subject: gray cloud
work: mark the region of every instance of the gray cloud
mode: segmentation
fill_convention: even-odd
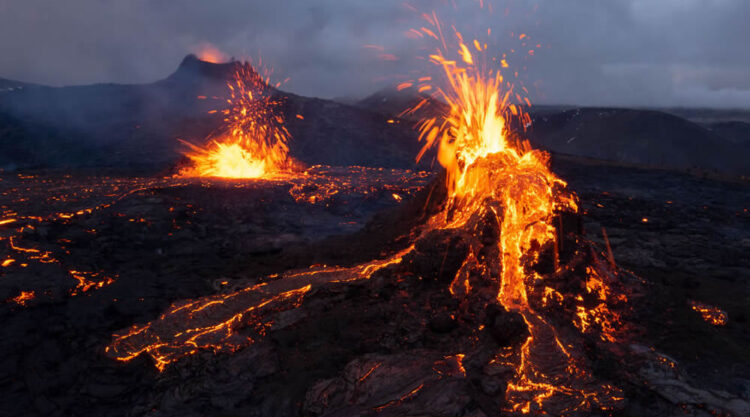
[[[425,64],[418,64],[412,57],[422,54],[420,44],[404,37],[404,31],[422,22],[398,0],[209,0],[65,0],[6,0],[0,3],[0,77],[57,85],[82,84],[96,82],[150,82],[171,73],[181,58],[205,42],[237,58],[262,56],[281,78],[291,77],[285,89],[301,94],[328,97],[365,94],[418,70],[425,71]],[[509,34],[528,33],[532,43],[543,44],[532,59],[516,59],[516,65],[527,67],[522,76],[535,102],[603,105],[700,106],[750,107],[750,24],[750,2],[743,0],[494,0],[495,13],[478,12],[477,0],[454,0],[460,7],[455,11],[450,0],[411,0],[421,10],[437,10],[444,21],[455,21],[459,28],[480,29],[492,25],[496,48],[507,51],[520,45]],[[386,47],[383,53],[363,46],[369,43]],[[386,52],[400,59],[389,62],[378,57]]]

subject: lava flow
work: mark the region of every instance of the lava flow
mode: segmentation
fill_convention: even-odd
[[[403,255],[410,251],[411,247],[385,260],[379,260],[349,268],[333,267],[312,267],[306,270],[288,272],[270,282],[253,285],[231,293],[217,295],[175,304],[155,321],[144,325],[136,325],[115,335],[113,342],[105,349],[110,356],[121,361],[129,361],[143,353],[149,354],[154,360],[156,368],[163,370],[171,363],[202,350],[210,350],[214,352],[233,351],[251,344],[263,336],[273,323],[272,314],[299,307],[305,296],[312,288],[331,283],[350,282],[369,278],[376,271],[401,261]]]
[[[722,326],[726,325],[728,321],[728,317],[727,313],[717,307],[712,306],[702,303],[695,301],[691,301],[690,303],[692,310],[698,312],[701,316],[703,320],[715,326]]]
[[[232,81],[227,84],[231,96],[227,100],[228,108],[222,110],[225,124],[218,138],[212,139],[204,147],[185,141],[181,141],[188,149],[183,153],[191,162],[191,166],[180,170],[179,175],[187,177],[258,178],[268,176],[283,170],[289,166],[288,151],[288,142],[291,136],[284,125],[284,120],[280,107],[283,103],[282,99],[276,96],[270,85],[270,75],[262,75],[256,71],[250,63],[236,63],[237,67]]]
[[[577,198],[549,168],[549,154],[531,148],[527,141],[515,138],[510,126],[516,121],[525,127],[530,119],[514,101],[522,101],[498,69],[493,69],[491,63],[505,61],[486,59],[487,44],[474,40],[472,49],[456,30],[456,57],[452,59],[441,23],[435,15],[425,17],[434,28],[421,30],[443,45],[428,58],[440,68],[447,88],[425,84],[432,78],[421,78],[419,91],[431,91],[449,106],[448,114],[423,120],[419,126],[424,146],[417,159],[422,158],[431,147],[438,146],[437,159],[446,170],[445,199],[413,236],[415,244],[386,258],[347,268],[330,267],[316,268],[267,277],[264,283],[250,285],[233,293],[212,296],[177,304],[155,321],[116,333],[106,351],[115,359],[127,361],[144,352],[152,356],[158,368],[201,350],[232,351],[261,337],[272,323],[272,313],[298,307],[318,286],[339,285],[366,280],[383,269],[393,275],[417,267],[413,259],[423,246],[432,244],[434,232],[452,232],[481,242],[482,249],[467,254],[448,288],[451,295],[480,312],[499,307],[509,316],[517,315],[529,334],[522,342],[499,351],[491,362],[514,370],[507,382],[504,403],[508,413],[565,415],[592,410],[609,411],[618,408],[623,399],[622,391],[594,377],[583,351],[583,337],[603,345],[620,342],[625,325],[614,307],[627,303],[627,298],[617,287],[617,271],[594,251],[592,246],[575,236],[563,259],[563,215],[576,216],[578,212]],[[493,289],[489,299],[477,294],[479,286]],[[478,232],[491,228],[497,225],[497,233]],[[407,399],[418,394],[418,390],[407,395]],[[448,251],[460,249],[448,245]],[[455,357],[469,357],[464,352]],[[479,324],[478,333],[486,327]]]
[[[531,120],[512,100],[522,98],[513,92],[513,87],[491,63],[485,56],[486,44],[475,40],[472,46],[466,44],[462,35],[456,31],[457,55],[454,59],[446,57],[444,31],[437,15],[423,16],[435,29],[422,31],[438,39],[443,46],[428,58],[442,69],[447,88],[421,84],[419,91],[435,91],[434,95],[449,105],[448,115],[423,120],[420,125],[420,138],[426,142],[418,158],[433,146],[438,145],[437,159],[447,172],[448,201],[445,210],[431,220],[432,227],[441,229],[465,227],[472,217],[480,213],[491,216],[500,226],[500,236],[496,244],[501,268],[497,300],[507,310],[521,315],[529,331],[529,337],[522,346],[515,365],[516,377],[507,384],[506,398],[513,412],[538,413],[545,409],[545,403],[554,397],[560,397],[558,402],[569,404],[557,412],[596,408],[607,409],[620,399],[620,391],[606,384],[596,384],[589,372],[583,369],[581,358],[569,344],[564,342],[551,322],[533,308],[529,299],[531,287],[545,280],[531,266],[537,262],[545,248],[555,247],[555,265],[559,263],[555,220],[560,212],[577,213],[576,195],[566,190],[566,183],[549,170],[549,154],[531,148],[527,140],[513,139],[509,124],[515,116],[523,127]],[[607,287],[594,268],[589,268],[587,290],[600,293],[599,301],[593,308],[579,304],[579,327],[584,333],[589,322],[596,321],[605,340],[614,341],[618,317],[607,308]],[[469,289],[468,274],[459,272],[453,284]],[[557,293],[559,303],[565,297]]]

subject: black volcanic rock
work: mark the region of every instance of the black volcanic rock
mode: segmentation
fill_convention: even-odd
[[[444,103],[427,95],[420,93],[413,88],[404,89],[400,91],[394,87],[386,87],[357,102],[355,105],[361,108],[373,111],[393,117],[401,114],[407,110],[416,107],[423,99],[428,101],[416,111],[408,114],[403,114],[403,119],[413,121],[420,120],[425,118],[434,117],[444,114],[449,110],[447,104]]]
[[[176,71],[162,82],[199,82],[209,80],[213,80],[217,81],[223,85],[232,77],[239,64],[236,60],[228,63],[212,63],[201,60],[191,53],[185,57]]]
[[[515,373],[512,364],[492,360],[502,344],[518,345],[527,336],[522,319],[475,301],[458,306],[445,284],[409,273],[416,265],[390,266],[367,281],[317,289],[300,309],[279,313],[266,339],[232,353],[201,352],[158,372],[145,354],[131,362],[117,362],[104,354],[113,332],[158,318],[174,301],[229,291],[268,274],[321,264],[351,266],[409,246],[409,231],[438,209],[444,198],[440,178],[427,187],[398,204],[388,196],[396,190],[381,186],[378,193],[340,194],[324,204],[294,203],[285,185],[251,181],[246,188],[234,188],[241,182],[212,180],[213,186],[191,185],[162,186],[161,180],[100,210],[68,219],[53,216],[110,201],[109,186],[141,189],[142,179],[36,173],[36,177],[5,174],[0,174],[6,193],[0,196],[0,205],[18,212],[22,221],[0,229],[5,239],[3,253],[18,259],[10,267],[0,268],[1,300],[36,287],[38,297],[24,308],[11,302],[0,302],[2,325],[0,341],[0,407],[7,416],[91,415],[108,416],[276,415],[483,416],[509,415],[502,406],[506,383]],[[623,342],[622,347],[660,356],[660,367],[642,368],[638,361],[624,362],[587,341],[584,360],[593,362],[593,374],[626,389],[627,403],[617,416],[709,415],[709,410],[735,409],[714,415],[747,415],[750,358],[747,316],[750,234],[750,217],[746,211],[750,190],[746,183],[717,181],[664,170],[647,170],[554,157],[554,169],[580,196],[588,236],[604,248],[600,230],[606,228],[617,265],[636,271],[648,287],[629,300],[647,346]],[[100,269],[119,275],[113,284],[74,297],[63,291],[76,283],[64,270],[76,266]],[[37,263],[21,268],[21,254],[7,247],[9,234],[19,234],[18,246],[69,251],[59,263]],[[691,309],[686,300],[698,300],[724,309],[730,317],[727,326],[713,327]],[[345,221],[364,222],[379,205],[392,208],[374,218],[358,233],[336,236],[330,234],[357,230]],[[279,253],[257,250],[290,235],[297,237]],[[563,230],[579,230],[574,218],[563,219]],[[557,316],[563,332],[571,331],[572,322]],[[486,327],[480,340],[469,337],[482,323]],[[345,177],[337,170],[326,174],[332,182]],[[571,289],[567,274],[555,281]],[[20,233],[17,229],[26,222],[36,228]],[[442,265],[444,252],[431,260]],[[623,375],[626,368],[646,372]],[[54,198],[79,193],[81,198]],[[610,415],[606,412],[569,415]],[[457,315],[449,323],[445,312]],[[683,286],[687,278],[698,285]]]
[[[553,152],[606,160],[665,168],[688,169],[696,168],[734,174],[749,174],[750,168],[746,162],[749,156],[747,150],[696,124],[673,115],[657,111],[597,108],[582,108],[553,113],[547,112],[533,115],[533,127],[529,133],[532,144]]]
[[[731,142],[741,144],[750,145],[750,123],[738,121],[731,121],[727,122],[718,122],[707,125],[707,128],[714,133]]]

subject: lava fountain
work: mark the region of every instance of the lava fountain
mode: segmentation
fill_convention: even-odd
[[[237,63],[237,67],[232,81],[227,84],[229,90],[228,107],[221,111],[224,116],[224,125],[219,136],[203,146],[181,141],[187,148],[183,153],[191,162],[190,166],[180,170],[179,175],[187,177],[258,178],[270,176],[285,169],[289,165],[288,150],[289,132],[285,127],[281,107],[284,101],[276,95],[270,84],[270,74],[262,77],[250,63]]]
[[[476,324],[497,307],[521,321],[529,334],[517,343],[503,346],[490,362],[510,370],[502,403],[505,411],[515,414],[569,415],[594,410],[610,411],[622,407],[623,392],[594,376],[583,348],[584,340],[603,346],[602,351],[623,343],[624,324],[620,314],[628,300],[618,283],[616,266],[595,253],[593,246],[577,234],[563,235],[562,217],[578,215],[577,198],[550,169],[548,154],[532,147],[511,129],[513,125],[527,126],[531,120],[516,103],[525,102],[495,66],[506,67],[505,60],[488,59],[486,42],[467,43],[457,30],[449,40],[435,14],[424,16],[433,28],[421,28],[423,34],[435,38],[441,46],[429,58],[440,70],[439,84],[426,76],[415,81],[421,91],[430,91],[449,106],[446,113],[419,122],[420,139],[425,143],[417,158],[422,158],[430,148],[437,147],[437,159],[445,169],[445,201],[435,202],[428,219],[411,234],[412,245],[385,258],[350,267],[316,267],[283,273],[237,291],[174,304],[170,310],[153,322],[132,327],[115,334],[106,352],[117,360],[128,361],[145,352],[152,357],[160,370],[177,360],[202,350],[233,351],[258,341],[272,325],[271,316],[277,312],[299,307],[317,288],[365,281],[378,272],[397,280],[400,272],[411,277],[425,273],[413,259],[421,254],[419,247],[434,243],[434,232],[447,232],[476,243],[468,251],[446,291],[472,309],[477,338],[487,327]],[[230,137],[245,139],[243,105],[227,110],[228,120],[235,128]],[[497,232],[482,233],[477,224],[497,226]],[[572,242],[562,251],[563,242]],[[460,249],[449,245],[448,251]]]
[[[530,118],[515,102],[525,102],[495,66],[508,67],[504,59],[487,59],[487,44],[476,40],[470,43],[454,28],[454,40],[444,38],[445,29],[434,13],[424,17],[433,29],[422,28],[421,32],[436,39],[440,46],[428,59],[440,68],[444,87],[429,85],[433,80],[425,76],[423,83],[414,82],[420,91],[433,91],[433,96],[448,104],[448,114],[422,120],[419,125],[420,139],[425,143],[418,160],[432,147],[437,146],[437,160],[445,168],[448,197],[445,210],[432,218],[430,224],[433,229],[463,228],[478,213],[492,216],[500,226],[500,236],[496,244],[500,263],[498,302],[507,310],[521,315],[530,333],[515,359],[516,376],[507,384],[506,397],[510,412],[539,413],[547,408],[546,403],[554,397],[558,412],[596,408],[607,409],[620,400],[621,393],[616,388],[595,382],[572,345],[563,341],[553,324],[532,306],[528,296],[533,287],[544,280],[531,266],[539,260],[544,248],[554,247],[556,266],[558,250],[556,221],[561,212],[578,213],[577,197],[566,188],[567,184],[549,169],[549,154],[531,148],[529,142],[518,138],[511,132],[510,125],[529,126]],[[588,323],[596,321],[604,339],[614,342],[618,317],[606,307],[606,294],[595,310],[579,306],[578,328],[585,331]],[[469,289],[468,273],[458,273],[452,287]],[[597,269],[589,268],[589,282],[598,282],[602,295],[608,291],[606,284],[596,279]],[[455,56],[449,57],[448,47],[452,43],[457,46]],[[496,360],[507,360],[506,354],[501,353]]]

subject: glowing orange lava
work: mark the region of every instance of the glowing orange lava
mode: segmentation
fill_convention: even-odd
[[[712,306],[702,303],[695,301],[690,301],[691,309],[699,313],[704,321],[715,326],[722,326],[726,325],[728,321],[728,317],[727,313],[717,307]]]
[[[340,283],[368,279],[374,272],[401,261],[403,255],[414,248],[410,247],[386,259],[374,261],[349,268],[337,267],[312,267],[306,270],[287,272],[272,282],[259,284],[227,294],[222,294],[176,303],[156,320],[144,325],[136,325],[113,336],[113,342],[105,349],[109,355],[120,361],[129,361],[143,353],[150,355],[161,372],[167,365],[180,359],[206,349],[216,352],[233,351],[256,342],[253,336],[240,336],[237,332],[243,329],[257,337],[263,336],[271,323],[269,318],[273,313],[298,307],[311,288],[332,283]]]
[[[228,61],[229,59],[228,55],[223,52],[213,45],[209,43],[200,43],[196,48],[196,54],[199,59],[206,62],[213,63],[223,63]]]
[[[228,108],[222,111],[225,125],[219,137],[211,140],[204,147],[181,140],[188,149],[183,154],[190,159],[191,165],[181,170],[178,175],[188,177],[257,178],[268,176],[285,169],[289,165],[288,150],[289,133],[284,126],[284,121],[280,108],[282,101],[270,86],[268,76],[262,76],[248,63],[238,63],[233,82],[228,83],[230,95]]]
[[[8,300],[22,306],[26,306],[29,301],[35,298],[35,291],[21,291],[21,293],[17,296]]]
[[[557,244],[554,220],[559,212],[578,212],[576,197],[566,190],[566,183],[550,171],[548,154],[531,148],[527,140],[513,139],[509,126],[515,117],[525,127],[531,120],[512,100],[521,100],[499,70],[490,65],[494,60],[487,59],[483,42],[477,40],[467,44],[461,34],[455,30],[455,55],[449,53],[444,29],[434,13],[423,17],[433,28],[422,28],[421,32],[436,39],[441,46],[428,58],[442,69],[445,87],[418,82],[419,91],[434,91],[433,96],[449,104],[448,114],[423,120],[420,125],[420,138],[426,142],[418,159],[431,147],[438,146],[437,160],[447,171],[448,202],[445,211],[431,219],[432,227],[444,229],[464,226],[475,213],[490,212],[502,226],[497,246],[502,269],[498,278],[501,285],[496,299],[508,310],[521,314],[528,328],[530,335],[515,358],[516,377],[507,384],[506,397],[511,411],[525,413],[542,413],[550,399],[556,398],[558,404],[569,403],[569,408],[556,408],[557,412],[595,408],[605,409],[619,398],[618,390],[608,385],[596,384],[583,366],[581,356],[563,341],[553,325],[529,304],[530,284],[543,281],[540,274],[527,267],[538,259],[542,248]],[[594,320],[602,331],[617,324],[601,301],[598,305],[602,312],[581,307],[582,332]],[[590,269],[588,290],[606,299],[606,290]],[[451,288],[453,294],[470,292],[468,280],[461,278],[460,272]],[[461,282],[465,282],[463,291],[455,291]],[[608,341],[614,341],[614,335],[602,337]]]
[[[74,270],[70,270],[69,273],[71,277],[75,279],[78,283],[72,291],[72,295],[77,295],[93,289],[98,289],[113,283],[115,281],[112,277],[103,276],[99,273],[89,272],[85,272]]]
[[[448,289],[453,296],[467,298],[473,290],[470,277],[477,270],[498,287],[490,301],[523,318],[529,335],[522,344],[498,352],[492,362],[514,368],[514,376],[508,380],[505,394],[506,412],[541,415],[562,415],[593,410],[611,411],[623,400],[622,391],[593,377],[582,349],[580,335],[595,333],[595,342],[606,345],[618,342],[623,325],[619,316],[609,306],[627,303],[627,297],[609,288],[617,273],[613,262],[599,261],[595,254],[568,291],[548,286],[544,276],[533,268],[546,252],[554,254],[554,278],[559,284],[565,276],[558,257],[562,244],[559,239],[561,213],[578,213],[577,198],[549,168],[549,154],[532,148],[527,141],[516,137],[511,127],[530,125],[530,118],[517,103],[527,103],[496,67],[508,68],[507,59],[489,59],[487,43],[476,40],[469,42],[454,28],[455,38],[446,39],[446,32],[435,14],[424,16],[429,25],[413,32],[435,39],[441,46],[428,58],[441,69],[440,85],[429,76],[405,83],[448,104],[448,113],[421,121],[419,138],[426,143],[417,158],[422,158],[430,148],[437,147],[437,159],[446,171],[447,200],[442,210],[428,219],[417,240],[438,229],[473,230],[467,226],[476,217],[489,218],[500,228],[498,235],[485,244],[495,250],[482,259],[470,252]],[[160,370],[172,362],[203,349],[233,351],[263,335],[274,313],[298,306],[313,288],[365,280],[377,271],[400,262],[416,245],[388,257],[351,267],[315,267],[274,276],[272,280],[228,294],[222,294],[177,304],[155,321],[116,333],[106,352],[118,360],[128,361],[144,352],[151,356]],[[226,111],[228,121],[233,128],[227,146],[255,137],[268,138],[269,134],[250,136],[244,122],[257,120],[244,104]],[[437,368],[442,372],[450,367],[465,375],[464,353],[449,357]],[[553,322],[548,309],[568,305],[572,313]],[[418,395],[422,384],[400,399],[381,406],[388,407]],[[252,94],[238,93],[233,98],[250,97],[246,104],[255,104]],[[565,333],[555,325],[568,319]],[[425,99],[416,105],[412,112],[425,104]]]

